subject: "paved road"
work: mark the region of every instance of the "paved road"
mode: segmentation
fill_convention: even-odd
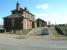
[[[0,35],[0,50],[67,50],[67,40],[46,40],[44,39],[45,38],[45,36],[43,36],[43,39],[34,39],[34,38],[31,38],[30,37],[25,39],[17,39],[14,36],[16,35],[12,35],[12,36],[11,35],[8,35],[6,34],[8,36]],[[8,37],[9,36],[9,37]]]
[[[65,40],[57,40],[59,41],[55,40],[56,41],[50,40],[44,40],[38,39],[40,40],[36,39],[38,40],[30,39],[18,39],[20,40],[16,39],[13,39],[9,40],[1,40],[0,42],[0,46],[1,50],[67,50],[67,41]]]

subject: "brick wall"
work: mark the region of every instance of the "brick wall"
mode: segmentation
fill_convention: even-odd
[[[23,16],[28,19],[30,20],[34,20],[34,16],[24,11],[23,12]]]
[[[29,20],[24,18],[23,21],[23,29],[32,29],[32,21]]]

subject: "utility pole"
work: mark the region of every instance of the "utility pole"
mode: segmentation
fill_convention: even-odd
[[[50,27],[50,20],[48,23],[48,27]]]

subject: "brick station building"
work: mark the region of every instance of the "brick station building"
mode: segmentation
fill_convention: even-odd
[[[27,8],[21,8],[19,3],[17,1],[16,5],[16,9],[15,9],[11,11],[13,13],[11,15],[4,17],[4,29],[6,29],[6,31],[12,31],[14,29],[23,29],[21,30],[26,29],[31,29],[37,27],[45,27],[47,24],[47,22],[39,18],[40,19],[35,20],[35,15],[34,15],[27,10]]]
[[[13,13],[11,15],[4,17],[4,28],[8,31],[10,31],[12,29],[32,29],[34,26],[34,15],[27,10],[27,8],[24,8],[24,9],[20,7],[20,5],[17,1],[16,5],[16,9],[15,9],[11,11]]]
[[[47,22],[39,18],[37,20],[36,18],[37,27],[43,27],[47,26]]]

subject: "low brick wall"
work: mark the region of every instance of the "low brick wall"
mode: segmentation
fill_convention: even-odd
[[[56,31],[60,34],[63,35],[63,33],[61,29],[56,26],[55,27]]]
[[[17,30],[16,29],[15,34],[21,34],[19,35],[23,34],[26,34],[32,30],[33,29],[25,29],[21,30]]]
[[[67,35],[67,31],[63,26],[62,28],[59,26],[60,27],[56,26],[55,27],[55,28],[59,34],[66,35]]]

